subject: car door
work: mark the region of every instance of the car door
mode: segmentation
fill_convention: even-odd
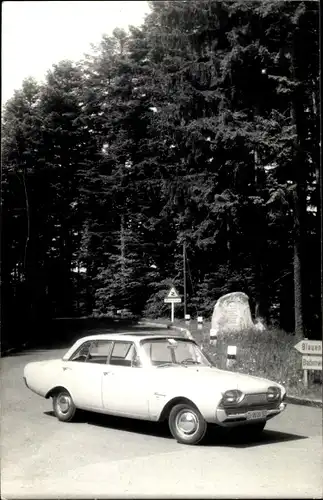
[[[145,367],[143,367],[134,343],[129,341],[115,341],[111,353],[110,359],[104,371],[102,379],[102,397],[103,405],[107,412],[114,414],[137,418],[149,419],[149,406],[148,402],[149,394],[149,376]]]
[[[88,341],[81,345],[68,361],[63,362],[64,380],[64,385],[71,393],[76,406],[83,409],[96,410],[102,410],[102,403],[101,384],[103,373],[106,367],[107,360],[112,347],[112,341],[108,340],[97,340],[93,341]]]

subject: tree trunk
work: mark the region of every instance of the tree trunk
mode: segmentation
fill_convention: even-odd
[[[93,285],[93,281],[95,274],[95,272],[94,267],[92,262],[88,262],[87,265],[86,287],[86,311],[87,315],[91,315],[93,312],[95,304],[95,301]]]
[[[304,114],[303,89],[298,85],[294,93],[291,105],[291,124],[294,130],[295,137],[293,155],[293,167],[295,174],[295,186],[293,192],[294,232],[294,256],[293,260],[294,274],[294,307],[295,333],[304,337],[303,293],[303,272],[302,249],[302,243],[304,231],[304,226],[306,210],[306,170],[304,152],[303,154],[306,132],[304,125]],[[298,78],[297,50],[299,43],[296,31],[292,47],[291,54],[291,75],[294,82],[301,79]]]
[[[254,224],[256,235],[254,241],[255,268],[254,272],[255,288],[255,318],[263,318],[267,323],[268,319],[268,293],[267,286],[264,286],[265,281],[265,273],[263,263],[264,255],[266,251],[267,243],[266,233],[267,227],[267,223],[266,214],[254,207]],[[260,173],[261,167],[257,150],[255,148],[254,153],[254,169],[255,191],[255,195],[262,196],[262,183]]]
[[[121,216],[120,233],[120,246],[121,266],[121,273],[124,278],[125,272],[125,238],[124,215]]]
[[[24,259],[24,263],[25,277],[26,275],[27,255],[29,241],[30,239],[30,214],[29,199],[27,190],[25,173],[23,173],[22,176],[22,180],[24,189],[25,199],[26,208],[27,226],[27,233],[25,243]]]
[[[293,260],[294,272],[294,301],[295,333],[304,336],[303,306],[302,281],[301,242],[301,206],[300,186],[296,185],[294,192],[294,256]]]

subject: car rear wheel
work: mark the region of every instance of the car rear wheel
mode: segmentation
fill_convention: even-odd
[[[56,417],[61,421],[67,422],[71,421],[74,417],[76,412],[76,408],[72,398],[68,391],[62,390],[58,392],[53,396],[53,409]]]
[[[179,404],[173,407],[169,415],[168,421],[170,430],[172,435],[179,443],[192,445],[196,445],[204,438],[207,428],[207,424],[200,412],[193,406],[188,403],[186,404]]]

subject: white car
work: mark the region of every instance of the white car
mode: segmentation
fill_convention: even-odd
[[[208,423],[226,427],[241,427],[245,432],[262,430],[268,420],[282,412],[286,406],[284,402],[286,391],[282,385],[265,379],[238,373],[217,369],[194,340],[168,334],[163,335],[131,334],[105,334],[89,336],[79,339],[61,359],[27,363],[24,370],[24,379],[28,388],[42,397],[52,398],[54,413],[59,420],[66,422],[71,421],[79,409],[119,416],[154,421],[163,421],[167,419],[171,433],[178,442],[186,444],[197,444],[204,438]]]

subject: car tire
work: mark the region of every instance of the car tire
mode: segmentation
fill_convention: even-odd
[[[53,410],[55,415],[59,420],[64,422],[68,422],[72,421],[75,415],[76,411],[76,407],[71,396],[67,390],[62,390],[53,395]]]
[[[179,443],[191,445],[195,445],[201,442],[205,435],[207,428],[207,424],[200,412],[194,405],[183,403],[185,404],[178,404],[171,409],[168,420],[170,430],[172,435]]]

